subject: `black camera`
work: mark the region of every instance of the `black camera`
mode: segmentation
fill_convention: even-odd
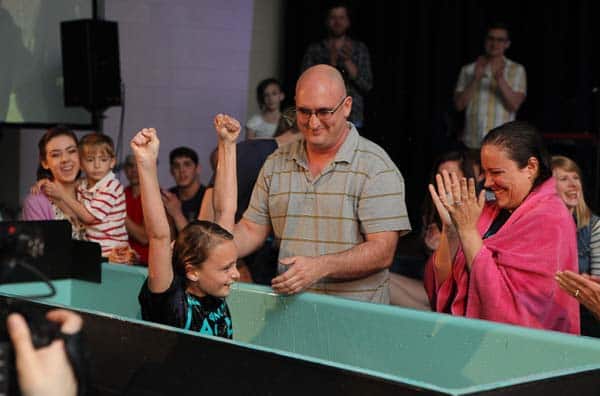
[[[6,303],[0,310],[0,317],[5,318],[12,313],[19,313],[24,317],[30,330],[33,346],[37,349],[50,345],[56,339],[60,336],[60,328],[57,323],[47,320],[43,311],[29,308],[18,299],[7,298]],[[14,351],[5,323],[0,326],[0,395],[20,395],[16,369]]]
[[[29,327],[33,346],[37,349],[50,345],[57,337],[64,340],[66,354],[78,383],[78,394],[84,394],[86,390],[87,376],[87,358],[83,344],[81,332],[71,335],[63,334],[60,330],[60,325],[46,318],[46,313],[51,307],[28,300],[55,296],[56,291],[49,277],[58,278],[73,276],[70,266],[72,256],[81,251],[90,252],[87,245],[83,246],[75,244],[71,239],[71,225],[65,221],[41,221],[39,222],[0,222],[0,284],[8,283],[40,281],[46,283],[50,292],[44,294],[23,296],[22,299],[9,297],[0,298],[0,320],[5,320],[12,313],[18,313],[23,316]],[[15,362],[14,350],[5,323],[0,323],[0,396],[9,395],[20,395]],[[100,269],[96,262],[99,256],[99,247],[93,244],[91,254],[93,265],[93,271],[80,277],[87,279],[96,279]]]

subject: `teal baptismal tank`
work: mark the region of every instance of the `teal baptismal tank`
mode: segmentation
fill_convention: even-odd
[[[594,339],[431,313],[307,293],[294,296],[277,296],[270,288],[246,284],[235,285],[228,299],[234,326],[234,341],[199,335],[142,321],[137,296],[146,275],[146,269],[103,263],[101,284],[68,278],[54,281],[57,293],[54,297],[43,300],[44,304],[73,308],[85,314],[118,321],[125,328],[154,328],[166,337],[183,336],[187,343],[209,342],[211,348],[221,348],[228,357],[228,361],[238,373],[253,369],[251,352],[257,352],[260,359],[272,356],[282,361],[272,367],[271,378],[255,377],[265,388],[252,388],[252,379],[246,378],[249,394],[298,394],[303,382],[310,383],[311,373],[327,373],[327,377],[343,381],[347,373],[350,382],[322,386],[334,393],[353,394],[385,394],[392,391],[396,394],[600,394],[600,342]],[[46,285],[34,282],[1,285],[0,294],[7,296],[24,296],[46,292]],[[285,370],[297,370],[304,375],[297,388],[282,389],[278,377]],[[136,343],[135,335],[128,338],[121,333],[121,349]],[[155,335],[157,342],[146,347],[160,351],[166,345],[158,341],[162,335]],[[364,381],[355,387],[351,386],[353,380]],[[118,342],[105,334],[104,340]]]

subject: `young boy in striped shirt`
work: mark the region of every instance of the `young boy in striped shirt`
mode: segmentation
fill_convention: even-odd
[[[79,143],[81,166],[85,174],[85,178],[77,188],[77,199],[83,206],[87,214],[82,219],[86,225],[86,238],[101,245],[103,256],[119,262],[128,261],[127,257],[121,257],[129,250],[128,235],[125,226],[126,208],[124,188],[115,176],[112,170],[116,162],[113,141],[107,134],[91,133],[84,136]]]

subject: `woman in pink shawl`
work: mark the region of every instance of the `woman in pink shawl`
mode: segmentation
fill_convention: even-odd
[[[536,328],[579,334],[579,309],[576,301],[560,288],[553,278],[557,272],[566,270],[577,271],[577,248],[574,222],[557,194],[548,156],[541,137],[533,127],[525,123],[514,121],[491,130],[482,141],[481,162],[485,177],[485,188],[493,192],[497,200],[486,203],[484,190],[477,198],[475,191],[475,182],[446,172],[436,177],[437,188],[430,184],[429,190],[443,223],[440,244],[428,263],[425,284],[433,309],[439,312]]]

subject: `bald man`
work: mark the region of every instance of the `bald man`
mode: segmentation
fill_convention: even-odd
[[[294,294],[305,290],[378,303],[389,303],[389,267],[393,259],[398,237],[411,230],[404,199],[404,183],[400,172],[383,149],[359,135],[355,127],[347,121],[352,107],[352,98],[347,94],[342,76],[335,68],[327,65],[316,65],[306,70],[297,81],[295,101],[296,105],[297,126],[303,136],[300,140],[278,148],[265,162],[254,188],[250,204],[243,217],[235,226],[233,231],[240,258],[258,249],[272,230],[280,244],[278,276],[272,280],[272,289],[279,294]],[[221,176],[222,183],[216,185],[214,193],[215,207],[231,207],[222,201],[235,199],[228,192],[235,191],[235,169],[230,169],[235,162],[235,150],[231,150],[227,141],[219,136],[220,157],[217,177]]]

